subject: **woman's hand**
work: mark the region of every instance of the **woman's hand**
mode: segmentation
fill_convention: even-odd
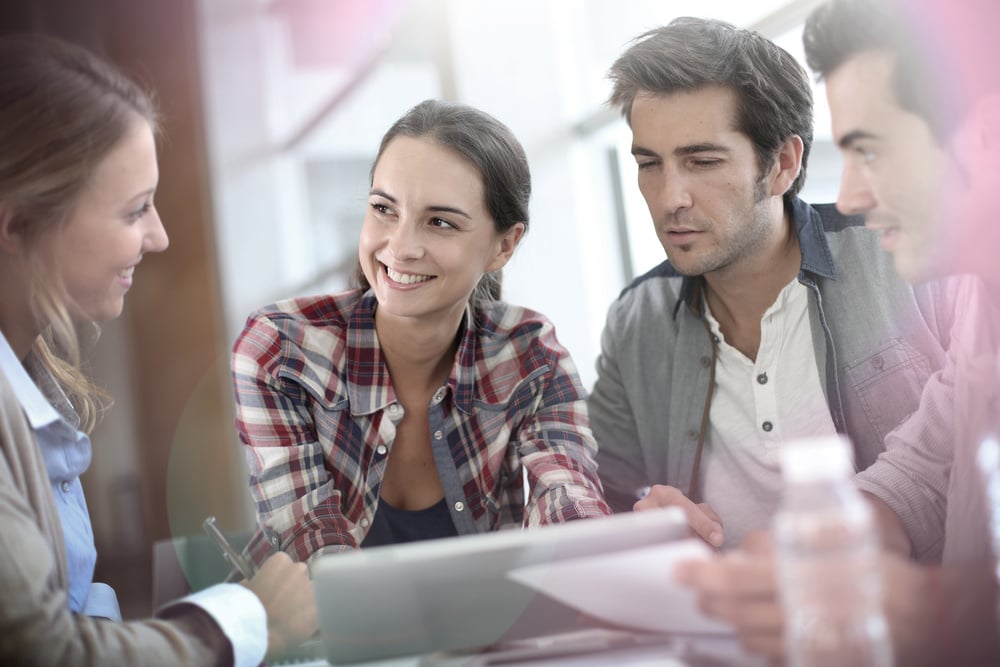
[[[318,633],[318,624],[313,587],[305,563],[295,562],[283,551],[268,558],[254,576],[243,584],[258,596],[267,612],[268,644],[267,659],[277,658]]]

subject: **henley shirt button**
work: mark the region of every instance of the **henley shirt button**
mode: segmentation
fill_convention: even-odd
[[[758,383],[759,384],[763,385],[767,383],[768,382],[768,378],[766,373],[762,373],[758,374],[756,379]]]
[[[465,506],[463,502],[459,501],[455,502],[454,507],[457,512],[461,512],[464,510]]]
[[[384,456],[387,452],[387,448],[383,445],[379,445],[376,449],[376,453],[380,456]]]
[[[441,430],[437,430],[434,434],[434,438],[437,440],[441,440],[443,437],[443,433]]]
[[[773,427],[773,424],[769,421],[765,421],[762,423],[762,427],[763,431],[768,432],[772,431]]]
[[[703,356],[700,361],[703,368],[708,368],[711,364],[711,358],[707,356]]]
[[[882,370],[884,366],[884,359],[880,356],[873,357],[872,364],[876,370]]]
[[[69,493],[69,492],[71,488],[71,482],[66,480],[62,481],[60,486],[61,490],[65,493]]]

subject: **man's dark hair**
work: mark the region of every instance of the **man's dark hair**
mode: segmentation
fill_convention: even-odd
[[[807,63],[821,80],[827,78],[847,61],[860,53],[879,51],[892,54],[895,58],[892,80],[893,92],[899,107],[924,119],[938,140],[944,141],[954,128],[953,118],[941,100],[945,98],[942,73],[927,56],[929,46],[917,37],[916,25],[909,20],[914,15],[902,10],[904,6],[881,0],[830,0],[813,11],[805,23],[803,38]]]
[[[611,67],[608,76],[614,85],[608,104],[619,108],[627,121],[631,123],[631,111],[636,95],[642,92],[665,95],[710,86],[722,86],[733,90],[737,97],[736,129],[746,135],[754,145],[759,171],[765,174],[782,144],[794,134],[803,141],[801,172],[784,196],[787,205],[799,193],[805,180],[807,163],[813,136],[813,107],[811,87],[806,72],[791,55],[758,33],[716,20],[681,17],[662,27],[651,30],[638,37]]]

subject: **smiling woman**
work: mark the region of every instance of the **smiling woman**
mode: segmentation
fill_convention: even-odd
[[[530,175],[523,149],[508,129],[491,116],[465,105],[426,100],[402,116],[383,137],[372,171],[367,210],[358,247],[357,288],[339,294],[287,300],[253,313],[235,346],[233,361],[239,435],[245,445],[260,527],[249,548],[256,561],[277,547],[299,560],[358,547],[493,531],[509,525],[535,526],[610,513],[596,475],[594,443],[575,366],[545,316],[499,301],[500,274],[527,230]]]
[[[167,235],[152,202],[158,176],[154,135],[156,116],[149,96],[109,64],[78,47],[40,35],[0,36],[0,555],[0,664],[258,665],[268,649],[272,658],[311,635],[316,629],[311,587],[305,568],[284,556],[272,558],[245,585],[219,584],[160,609],[159,620],[121,623],[114,590],[93,580],[96,557],[92,527],[80,478],[91,462],[90,432],[102,410],[102,394],[81,371],[77,326],[118,318],[142,255],[167,249]]]
[[[374,290],[380,305],[377,317],[383,319],[391,317],[440,319],[457,326],[473,292],[484,275],[501,269],[511,256],[525,230],[526,222],[515,222],[502,232],[498,231],[485,202],[482,182],[474,164],[455,151],[427,138],[398,136],[386,145],[373,172],[369,206],[360,240],[359,257],[365,280]],[[413,178],[410,174],[421,174],[422,178]]]
[[[159,252],[167,249],[168,239],[152,201],[158,178],[154,137],[149,123],[136,116],[120,142],[95,169],[73,210],[73,224],[67,225],[63,234],[46,236],[42,241],[43,251],[49,253],[58,270],[58,282],[67,289],[68,304],[77,319],[95,321],[110,320],[120,315],[124,306],[124,296],[132,284],[134,270],[146,252]]]

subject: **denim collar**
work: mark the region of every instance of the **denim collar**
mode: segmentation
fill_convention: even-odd
[[[801,256],[801,265],[798,277],[801,281],[812,275],[833,280],[837,278],[836,269],[826,236],[822,216],[817,210],[800,198],[795,198],[791,203],[789,211],[799,240]],[[702,297],[704,290],[704,276],[682,276],[667,260],[663,274],[672,277],[684,277],[679,292],[679,299],[674,309],[674,318],[682,303],[687,304],[693,313],[700,316],[703,310]]]

